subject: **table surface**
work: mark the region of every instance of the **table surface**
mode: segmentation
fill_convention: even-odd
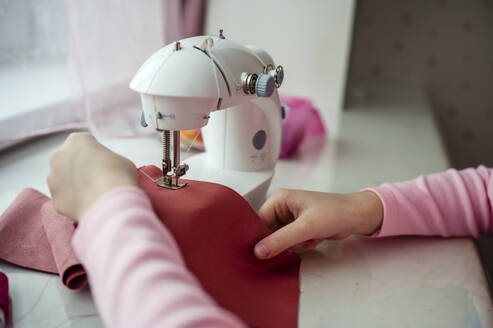
[[[299,323],[301,327],[449,327],[493,327],[493,312],[485,277],[473,241],[467,238],[430,238],[408,237],[377,239],[352,237],[342,241],[325,241],[317,249],[302,255],[300,310]],[[329,138],[310,137],[306,139],[298,153],[290,159],[279,161],[270,191],[283,187],[335,192],[348,192],[390,181],[410,179],[418,175],[442,171],[450,166],[427,101],[420,92],[409,91],[387,94],[383,98],[351,106],[341,116],[338,131],[331,131]],[[97,327],[102,325],[88,290],[70,291],[63,286],[57,276],[21,269],[0,260],[0,270],[8,275],[11,285],[12,302],[14,327]],[[4,211],[24,187],[33,187],[48,195],[45,181],[48,171],[48,159],[50,152],[62,143],[68,133],[62,133],[24,143],[0,153],[0,211]],[[99,139],[102,143],[134,161],[137,166],[160,162],[160,141],[156,136],[136,139]]]

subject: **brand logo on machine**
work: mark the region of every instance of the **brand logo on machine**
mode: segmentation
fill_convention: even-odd
[[[176,117],[176,115],[174,113],[170,114],[163,114],[159,112],[156,114],[156,118],[159,119],[170,119],[174,120]],[[149,120],[151,120],[153,119],[153,115],[150,113],[148,116]]]

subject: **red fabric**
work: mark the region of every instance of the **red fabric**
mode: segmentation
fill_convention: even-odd
[[[255,327],[298,327],[299,271],[300,259],[294,254],[284,253],[271,260],[259,261],[253,254],[253,248],[256,242],[268,235],[269,231],[255,212],[241,196],[229,188],[216,184],[197,181],[188,181],[188,187],[177,190],[170,190],[157,186],[154,181],[163,174],[156,166],[147,166],[139,169],[140,186],[148,195],[158,216],[174,236],[188,268],[199,280],[202,286],[220,305],[236,314],[248,324]],[[60,274],[69,288],[80,287],[88,282],[85,273],[73,255],[70,242],[74,229],[73,221],[56,213],[47,197],[32,189],[25,189],[0,218],[0,258],[24,267]]]
[[[8,290],[9,289],[8,280],[7,276],[4,273],[0,272],[0,308],[4,313],[6,318],[9,316],[10,312],[10,302]]]
[[[297,327],[298,317],[299,283],[299,269],[300,259],[294,254],[284,253],[273,259],[265,261],[258,260],[253,254],[253,248],[256,242],[268,235],[269,231],[255,212],[241,196],[229,188],[216,184],[197,181],[188,181],[188,186],[178,190],[165,189],[156,185],[154,180],[162,176],[161,170],[154,166],[147,166],[139,169],[140,187],[146,191],[158,216],[171,231],[177,242],[185,260],[187,267],[197,276],[205,290],[216,299],[219,305],[233,312],[251,326],[258,327]]]
[[[23,267],[51,273],[59,274],[62,278],[62,282],[70,289],[79,289],[87,284],[87,278],[85,272],[73,252],[71,246],[71,238],[75,230],[74,222],[70,219],[57,213],[53,207],[50,199],[35,189],[24,189],[4,213],[0,217],[0,259]]]

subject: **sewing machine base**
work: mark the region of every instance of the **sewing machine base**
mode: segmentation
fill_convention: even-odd
[[[273,170],[248,172],[244,171],[236,171],[216,168],[207,163],[205,159],[205,153],[200,153],[184,160],[190,167],[185,178],[190,179],[204,181],[221,184],[234,190],[246,199],[252,208],[257,211],[265,200],[266,195],[272,179],[274,172]]]

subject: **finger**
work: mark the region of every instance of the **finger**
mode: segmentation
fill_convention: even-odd
[[[94,136],[87,132],[73,132],[67,137],[65,141],[61,147],[61,149],[65,149],[63,150],[70,149],[76,147],[80,147],[83,145],[98,143]]]
[[[49,190],[49,192],[53,199],[54,189],[54,181],[53,174],[50,172],[47,177],[46,180],[47,185]]]
[[[67,137],[67,141],[82,140],[86,139],[89,140],[95,140],[95,138],[91,133],[87,132],[73,132]]]
[[[275,209],[277,200],[273,200],[272,196],[262,205],[258,212],[258,214],[260,218],[267,227],[272,231],[278,229],[278,221],[276,215]]]
[[[291,250],[296,253],[302,253],[313,249],[317,247],[323,240],[324,239],[312,239],[308,240],[292,247]]]
[[[310,220],[303,220],[300,218],[274,232],[256,244],[254,251],[255,255],[260,259],[269,259],[279,254],[289,248],[312,238],[314,234],[313,229],[314,228]]]
[[[284,189],[279,189],[262,205],[258,212],[259,216],[267,227],[273,231],[279,229],[279,222],[291,222],[294,218],[287,205],[287,202],[289,191]]]
[[[352,234],[348,232],[344,233],[340,233],[332,236],[326,239],[331,240],[342,240],[350,236]]]
[[[55,164],[59,159],[61,155],[61,151],[60,148],[58,148],[52,152],[51,153],[49,158],[50,168],[51,169],[53,168]]]

